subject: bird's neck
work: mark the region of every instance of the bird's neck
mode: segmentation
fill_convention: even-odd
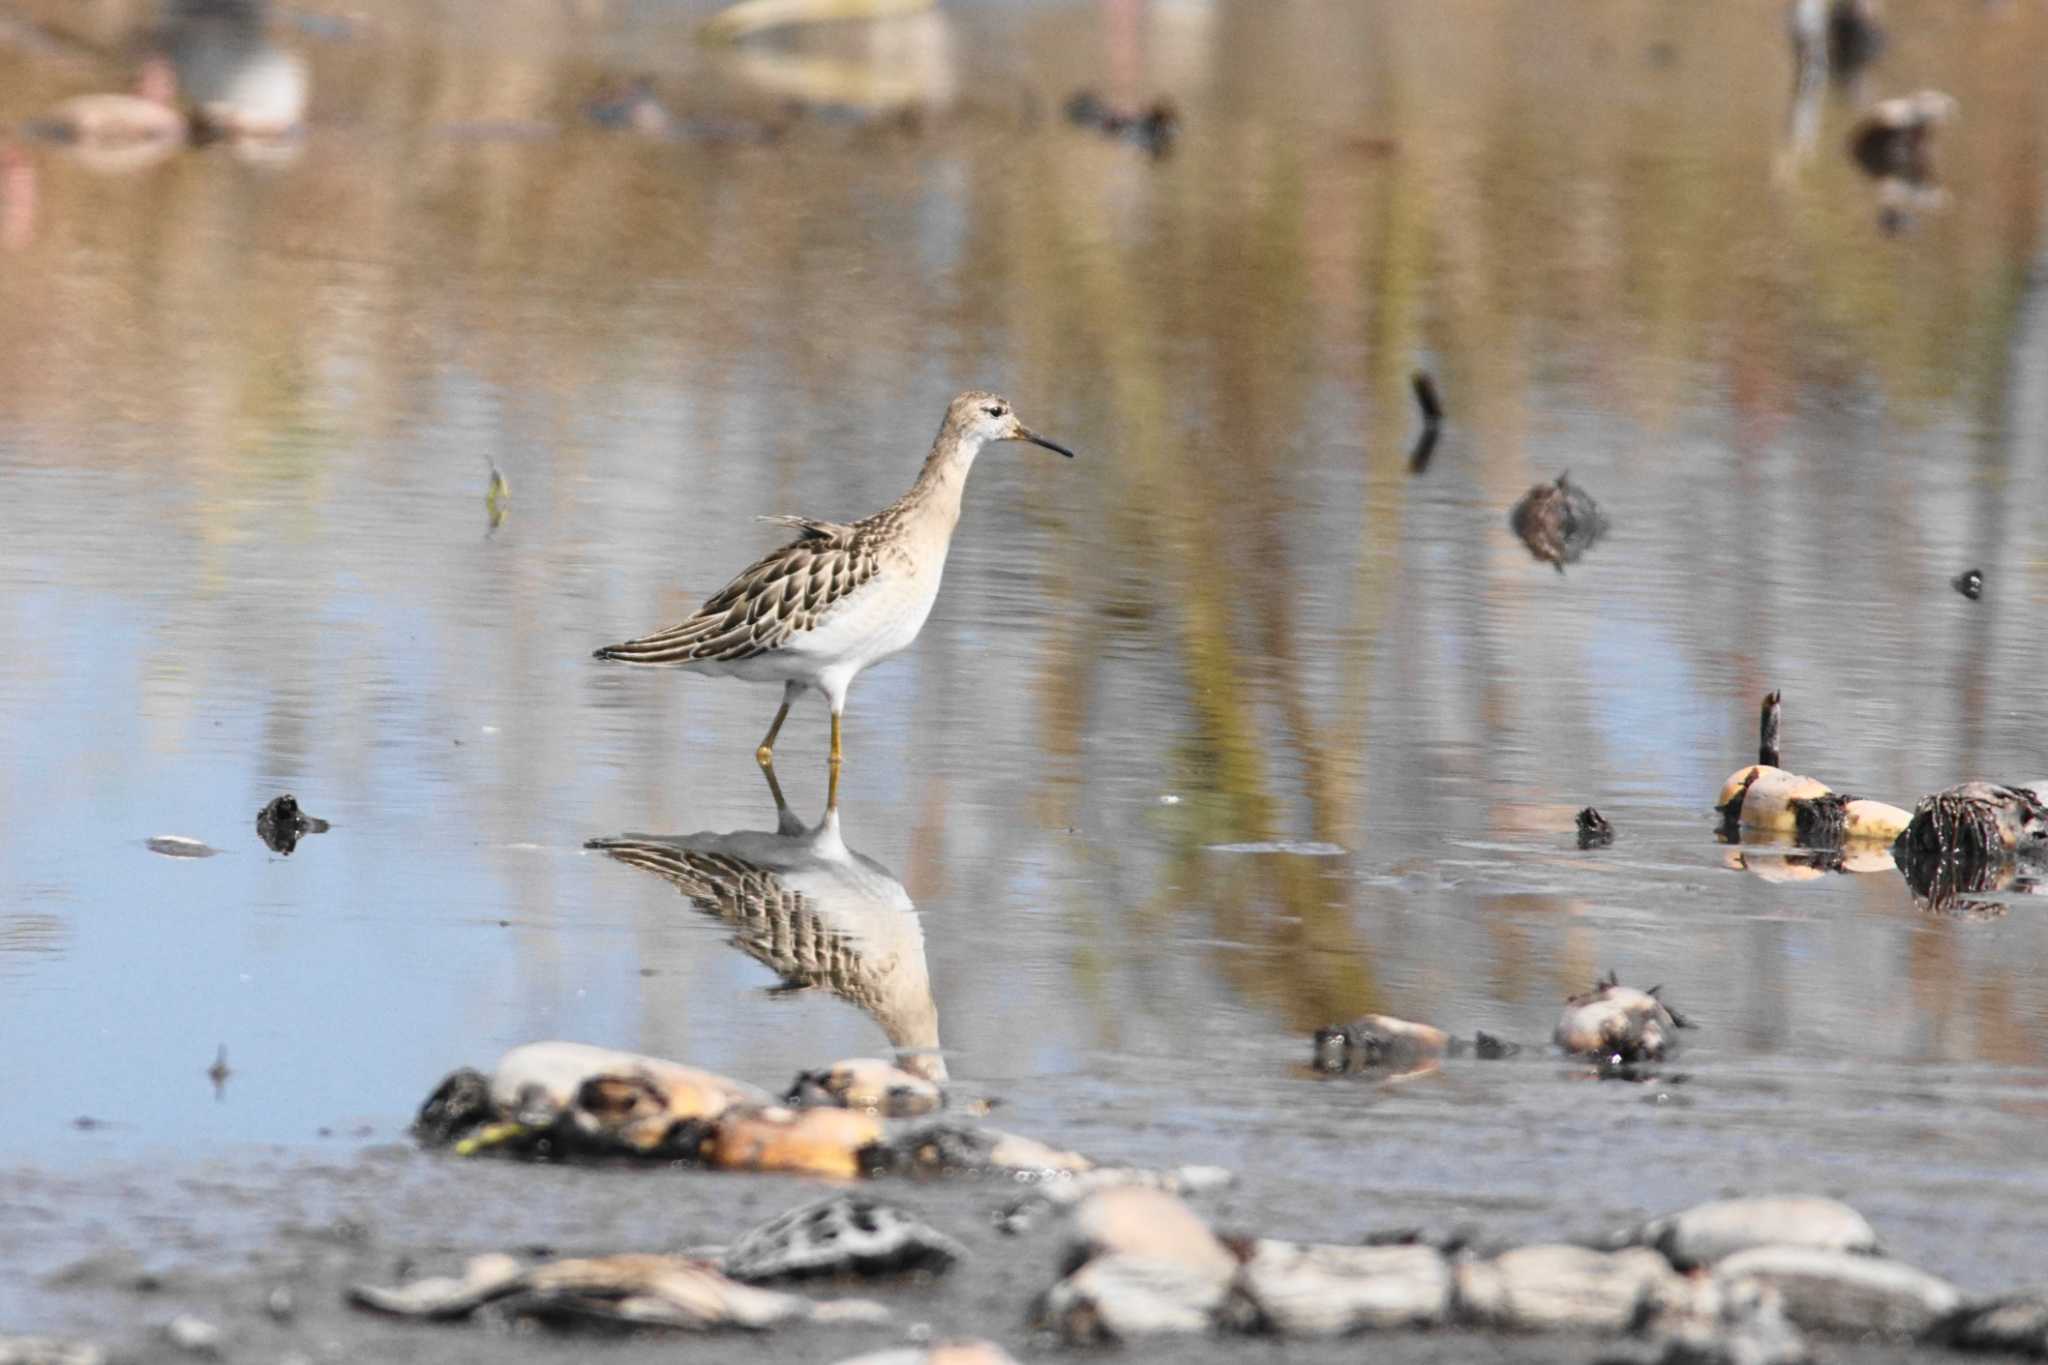
[[[959,439],[949,430],[942,430],[911,489],[899,501],[899,509],[941,523],[948,533],[958,520],[967,477],[979,449],[979,444]]]

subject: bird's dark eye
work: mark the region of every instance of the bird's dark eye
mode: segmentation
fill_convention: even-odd
[[[1000,405],[989,405],[984,408],[984,412],[989,416],[998,418],[1004,415],[1004,408]]]

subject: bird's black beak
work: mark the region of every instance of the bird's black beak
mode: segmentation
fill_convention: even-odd
[[[1055,442],[1019,425],[1011,439],[1023,440],[1053,451],[1071,459],[1075,457],[1073,451]]]

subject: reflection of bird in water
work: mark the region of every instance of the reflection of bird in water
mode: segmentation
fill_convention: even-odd
[[[1849,151],[1862,170],[1878,181],[1881,226],[1891,233],[1910,227],[1916,214],[1946,206],[1946,194],[1937,183],[1932,141],[1937,128],[1954,118],[1960,107],[1955,99],[1939,91],[1923,90],[1912,95],[1883,100],[1873,105],[1850,131]]]
[[[1886,41],[1877,0],[1793,0],[1788,16],[1788,26],[1799,70],[1832,76],[1839,84],[1851,84],[1883,51]]]
[[[1959,107],[1953,98],[1939,91],[1923,90],[1912,95],[1879,101],[1870,108],[1851,131],[1850,150],[1857,163],[1873,177],[1898,176],[1917,184],[1929,182],[1933,176],[1932,140],[1936,129],[1954,117]]]
[[[1881,54],[1886,41],[1877,0],[1793,0],[1787,16],[1795,63],[1794,89],[1785,147],[1777,162],[1780,176],[1788,176],[1807,160],[1818,135],[1823,90],[1830,76],[1846,89],[1852,101],[1860,102],[1863,71]]]
[[[902,884],[880,865],[848,848],[841,839],[838,812],[829,809],[815,826],[807,827],[785,805],[769,768],[778,814],[778,830],[664,836],[628,835],[590,840],[586,846],[670,880],[698,909],[735,926],[734,945],[778,975],[787,991],[822,987],[866,1012],[879,1025],[907,1069],[936,1083],[947,1079],[920,920]]]
[[[304,60],[273,43],[268,35],[269,8],[268,0],[165,0],[153,44],[167,57],[175,73],[179,98],[191,110],[195,128],[206,134],[231,138],[278,138],[295,132],[302,123],[310,80]]]
[[[841,755],[841,713],[853,677],[868,665],[904,649],[916,638],[935,600],[969,471],[984,445],[998,441],[1028,441],[1071,457],[1072,452],[1022,426],[1007,400],[992,393],[969,390],[954,399],[912,489],[882,511],[851,525],[794,516],[764,518],[799,530],[799,537],[754,563],[683,622],[656,634],[596,650],[595,657],[784,684],[783,702],[757,751],[757,761],[768,768],[775,740],[794,700],[808,687],[822,692],[832,712],[827,811],[836,809]]]

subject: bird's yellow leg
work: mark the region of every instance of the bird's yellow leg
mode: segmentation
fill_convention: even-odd
[[[837,792],[842,760],[841,737],[841,714],[835,709],[831,715],[831,743],[829,763],[828,810],[837,809]]]
[[[785,697],[766,735],[756,751],[757,761],[763,769],[772,769],[773,745],[790,710],[792,698],[786,691]]]
[[[788,809],[787,803],[771,762],[763,761],[761,767],[775,803],[779,819]]]

